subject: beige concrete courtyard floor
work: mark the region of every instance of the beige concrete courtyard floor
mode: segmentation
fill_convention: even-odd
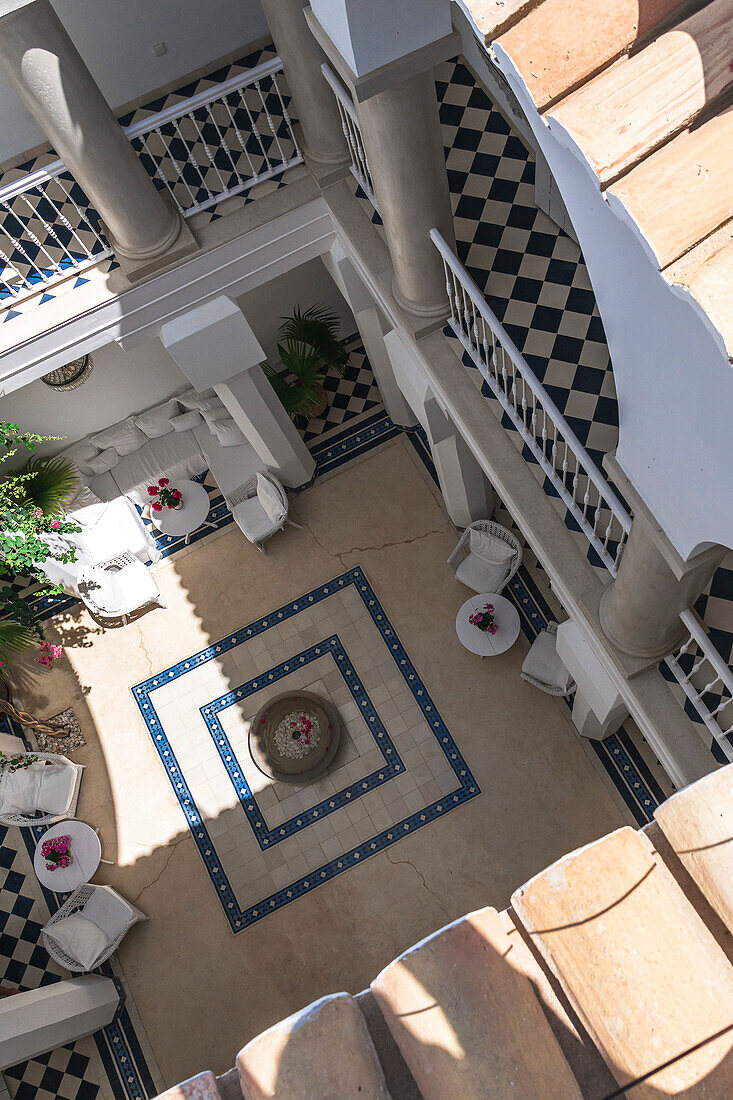
[[[94,881],[110,883],[152,918],[132,929],[117,955],[167,1086],[205,1067],[221,1073],[231,1066],[237,1050],[260,1030],[323,994],[339,990],[358,991],[397,953],[460,914],[488,904],[504,908],[512,890],[556,857],[627,822],[570,723],[566,706],[523,683],[518,674],[528,645],[523,635],[505,655],[483,660],[465,651],[455,637],[455,612],[468,595],[445,565],[457,535],[408,445],[400,439],[295,497],[292,514],[305,529],[288,528],[270,541],[267,556],[257,553],[234,525],[158,566],[156,575],[165,604],[124,628],[102,631],[83,610],[66,615],[46,635],[63,641],[66,656],[25,702],[42,717],[73,705],[88,743],[73,756],[86,766],[77,816],[101,829],[103,856],[116,864],[101,866]],[[358,564],[363,569],[482,790],[477,797],[234,936],[130,691],[131,686]]]

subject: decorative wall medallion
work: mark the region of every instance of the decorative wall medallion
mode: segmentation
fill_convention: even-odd
[[[52,389],[61,392],[75,389],[82,385],[89,377],[93,369],[93,359],[91,355],[87,354],[43,376],[41,380]]]

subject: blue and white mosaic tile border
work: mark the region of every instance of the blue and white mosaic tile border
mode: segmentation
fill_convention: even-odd
[[[131,689],[211,879],[217,891],[232,931],[236,933],[300,897],[427,824],[443,816],[480,793],[478,786],[427,690],[407,654],[361,568],[356,566],[347,572],[143,682]],[[257,903],[241,909],[218,857],[214,841],[203,823],[167,735],[156,713],[153,701],[155,690],[186,674],[190,670],[212,661],[237,646],[269,630],[349,586],[354,587],[393,658],[398,672],[431,730],[456,779],[456,788],[424,808],[416,811]],[[327,639],[315,647],[323,653],[334,639]],[[359,685],[358,697],[367,702],[366,691]],[[261,683],[264,673],[251,684],[252,691]],[[300,663],[301,654],[287,663]],[[299,828],[308,828],[305,820]]]
[[[115,1019],[92,1037],[3,1070],[10,1093],[20,1100],[49,1100],[54,1096],[72,1096],[77,1100],[95,1100],[101,1091],[112,1094],[116,1100],[149,1100],[158,1094],[161,1083],[155,1081],[131,1016],[129,1003],[112,963],[106,962],[97,972],[114,980],[123,995]],[[32,859],[38,839],[46,832],[46,826],[19,830],[0,825],[0,865],[4,872],[0,913],[0,980],[22,990],[38,988],[63,980],[40,942],[41,930],[49,915],[58,910],[68,895],[57,894],[42,886],[32,873]],[[31,747],[20,725],[2,715],[0,719],[0,730],[22,738],[27,747]],[[93,1060],[85,1051],[93,1040],[108,1082],[98,1081]],[[17,864],[24,848],[27,853],[29,874],[25,874]],[[14,916],[23,918],[22,933],[12,932]],[[38,1064],[45,1066],[39,1085]]]

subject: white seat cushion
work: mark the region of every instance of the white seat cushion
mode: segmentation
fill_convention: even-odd
[[[273,523],[256,497],[252,497],[235,506],[232,513],[235,520],[245,535],[252,541],[257,541],[273,531]]]
[[[279,525],[286,514],[280,494],[275,485],[264,475],[258,472],[257,477],[257,498],[268,516],[274,525]]]
[[[123,899],[111,891],[103,888],[99,888],[94,890],[91,896],[84,906],[82,913],[86,919],[93,922],[105,935],[110,943],[114,942],[121,933],[129,926],[135,915],[131,907],[125,903]]]
[[[225,448],[243,445],[248,442],[242,430],[232,417],[227,419],[216,420],[209,423],[209,428],[212,434],[216,436],[220,445]]]
[[[496,593],[509,573],[509,565],[498,565],[489,563],[474,553],[470,554],[461,562],[456,571],[456,578],[462,583],[477,592]]]
[[[37,808],[46,814],[59,815],[67,812],[72,798],[77,774],[74,768],[65,764],[46,764],[42,771],[40,781],[40,788],[37,799]]]
[[[80,913],[76,913],[62,919],[46,928],[46,935],[58,945],[65,954],[85,968],[91,968],[100,955],[108,948],[111,942],[105,933],[93,922],[87,919]]]
[[[42,760],[26,767],[11,771],[6,765],[0,773],[0,812],[4,815],[22,814],[31,816],[36,813],[42,774],[45,765]]]
[[[122,458],[113,469],[113,476],[121,492],[141,506],[148,502],[147,486],[155,482],[162,476],[167,476],[172,480],[187,478],[205,471],[207,463],[192,431],[172,432],[148,441],[138,450]]]
[[[544,629],[534,641],[522,667],[522,672],[540,682],[564,691],[568,690],[572,682],[571,676],[557,653],[555,636]]]

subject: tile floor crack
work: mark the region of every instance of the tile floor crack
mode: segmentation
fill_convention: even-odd
[[[149,675],[153,675],[153,662],[144,642],[142,629],[141,625],[138,625],[138,632],[140,641],[139,646],[149,666]]]
[[[429,887],[422,872],[409,860],[400,860],[392,859],[388,850],[385,853],[388,861],[394,866],[399,865],[407,865],[417,874],[421,881],[423,886],[428,893],[434,900],[442,912],[448,920],[452,919],[449,913],[438,896]]]
[[[177,840],[170,842],[167,856],[159,873],[149,882],[145,885],[131,901],[132,905],[136,905],[144,893],[145,893],[157,883],[165,872],[177,847],[182,843],[191,839],[189,835],[183,834]]]
[[[304,522],[303,526],[309,533],[318,546],[330,556],[336,558],[344,569],[349,568],[344,559],[347,555],[380,550],[409,545],[434,535],[439,535],[443,533],[440,529],[433,529],[410,538],[388,541],[378,545],[368,546],[353,546],[341,551],[331,550],[318,538],[310,525]]]

